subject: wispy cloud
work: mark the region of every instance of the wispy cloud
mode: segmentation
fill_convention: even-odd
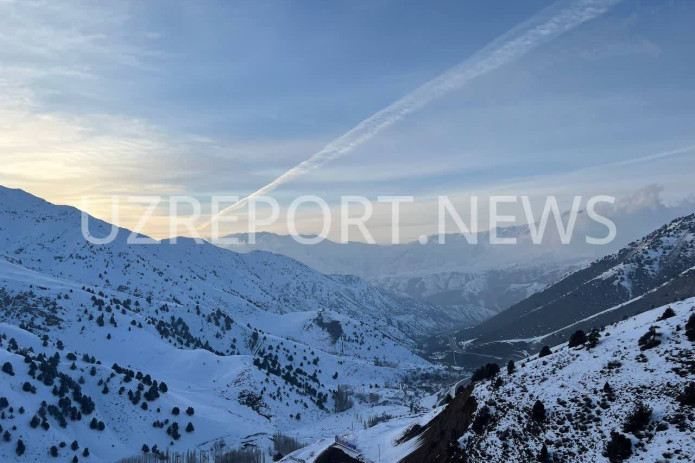
[[[330,143],[323,149],[240,201],[230,206],[210,220],[246,205],[249,199],[269,193],[284,184],[352,151],[357,147],[407,116],[446,94],[463,86],[475,78],[490,72],[521,57],[538,46],[604,13],[621,0],[569,0],[553,5],[497,39],[467,60],[363,121],[344,135]],[[207,228],[211,222],[207,222],[200,228]]]

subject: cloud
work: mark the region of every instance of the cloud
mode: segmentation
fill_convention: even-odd
[[[448,93],[465,85],[470,81],[517,59],[542,44],[604,13],[621,0],[571,0],[560,2],[544,10],[539,14],[500,37],[468,59],[363,121],[344,135],[330,143],[323,149],[240,201],[220,212],[218,216],[241,207],[251,198],[267,194],[281,185],[294,179],[348,153],[413,112]],[[207,222],[201,228],[207,228],[211,222]]]

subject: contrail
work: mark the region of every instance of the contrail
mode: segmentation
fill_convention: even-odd
[[[583,23],[601,15],[622,0],[564,0],[552,5],[496,39],[468,59],[454,67],[361,122],[351,130],[327,145],[323,149],[281,175],[273,181],[216,214],[198,230],[206,229],[217,217],[243,206],[252,198],[263,195],[296,178],[346,154],[413,112],[448,93],[462,87],[472,80],[518,59],[540,45],[567,32]]]

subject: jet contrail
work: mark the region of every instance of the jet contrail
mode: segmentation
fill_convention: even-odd
[[[564,0],[550,6],[528,20],[499,37],[469,58],[385,108],[379,111],[327,145],[323,149],[289,170],[271,182],[216,214],[198,230],[206,229],[219,216],[243,206],[252,198],[267,194],[282,185],[333,160],[342,156],[413,112],[448,93],[462,87],[472,80],[520,58],[538,46],[604,13],[622,0]]]

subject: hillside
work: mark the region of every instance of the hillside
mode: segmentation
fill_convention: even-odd
[[[695,213],[675,220],[618,251],[566,276],[554,284],[514,305],[507,310],[471,329],[461,332],[457,337],[463,353],[457,355],[462,361],[474,364],[484,362],[480,355],[494,356],[499,360],[523,357],[526,353],[538,351],[543,345],[557,343],[576,329],[590,330],[642,312],[648,309],[695,295]]]
[[[438,375],[437,369],[412,352],[413,336],[428,327],[419,320],[418,310],[428,310],[427,306],[375,289],[356,278],[326,276],[288,258],[264,252],[244,255],[183,239],[147,245],[127,244],[128,230],[121,230],[113,244],[92,246],[81,237],[79,210],[53,205],[18,190],[0,189],[0,307],[1,363],[9,362],[15,375],[0,374],[0,395],[9,401],[0,414],[0,424],[9,434],[7,443],[0,444],[1,461],[45,461],[53,445],[64,462],[81,456],[86,446],[95,461],[112,461],[140,453],[143,445],[165,451],[204,450],[224,442],[230,449],[248,443],[266,453],[275,432],[282,432],[306,442],[350,428],[366,414],[383,413],[396,416],[412,410],[423,391],[408,384],[423,373]],[[93,219],[92,234],[105,237],[109,226]],[[22,458],[14,453],[20,438],[26,447]],[[342,403],[335,394],[340,388],[348,393]],[[68,449],[77,439],[79,450]],[[186,433],[189,420],[194,428]]]
[[[481,369],[474,384],[467,388],[459,387],[449,404],[436,407],[432,412],[383,424],[345,436],[365,456],[375,461],[414,463],[540,461],[551,462],[692,461],[695,450],[695,347],[695,297],[687,300],[650,310],[632,318],[606,327],[592,343],[584,340],[570,348],[567,343],[552,347],[550,355],[529,357],[520,361],[510,370]],[[325,440],[292,455],[310,462],[320,462],[329,443]]]

